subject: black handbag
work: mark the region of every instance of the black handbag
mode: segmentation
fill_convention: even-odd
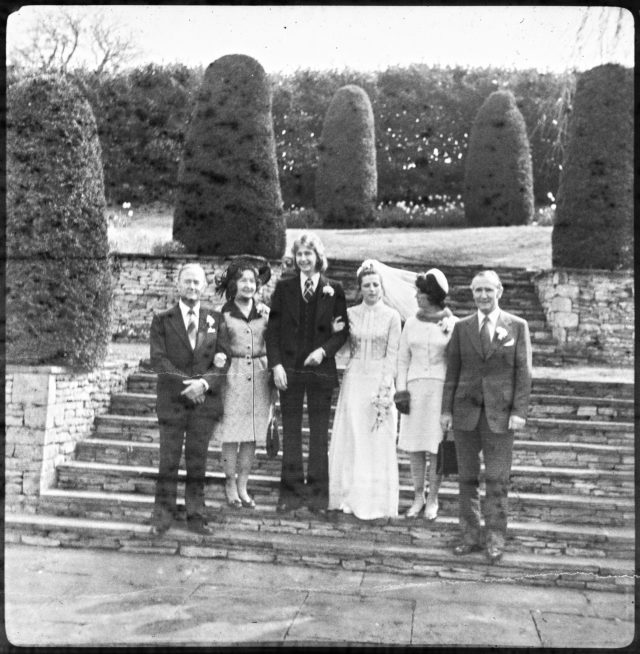
[[[280,440],[277,420],[274,414],[267,427],[266,446],[266,452],[269,458],[275,458],[278,454],[280,447]]]
[[[458,468],[455,441],[453,440],[447,440],[447,433],[445,432],[443,439],[440,443],[438,448],[436,468],[437,474],[445,476],[456,474],[458,473]]]

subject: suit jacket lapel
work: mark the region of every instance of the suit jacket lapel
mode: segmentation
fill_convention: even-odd
[[[478,353],[480,357],[484,358],[482,348],[479,332],[479,325],[477,313],[475,313],[472,317],[468,324],[468,328],[469,336],[471,342]]]
[[[180,308],[179,305],[175,305],[172,311],[169,322],[173,327],[178,334],[189,351],[191,351],[191,347]]]
[[[316,290],[317,301],[315,322],[316,328],[322,321],[323,315],[331,306],[332,296],[324,293],[322,289],[329,284],[328,280],[322,275],[320,276]]]
[[[199,312],[199,320],[196,338],[196,346],[194,351],[198,349],[204,340],[205,335],[207,328],[206,321],[206,317],[208,313],[207,309],[201,305]]]
[[[501,310],[496,321],[496,327],[489,351],[486,358],[488,359],[497,349],[499,344],[498,335],[498,328],[501,327],[509,333],[509,323],[503,317],[503,313]]]
[[[300,283],[300,275],[298,274],[285,286],[286,296],[285,304],[290,310],[292,315],[293,321],[296,325],[299,323],[300,309],[300,302],[302,301]]]

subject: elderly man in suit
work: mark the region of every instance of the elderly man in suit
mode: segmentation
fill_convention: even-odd
[[[444,431],[453,428],[459,469],[459,520],[463,540],[454,549],[454,554],[463,555],[481,549],[480,508],[478,488],[480,467],[479,452],[483,452],[485,471],[486,496],[484,506],[486,557],[491,564],[502,558],[507,526],[508,490],[515,430],[524,427],[531,388],[532,358],[529,330],[527,321],[501,310],[498,305],[504,289],[495,271],[483,270],[472,279],[471,288],[478,312],[459,321],[454,327],[447,354],[448,361],[442,405],[441,422]]]
[[[323,274],[328,266],[322,244],[316,235],[305,231],[294,243],[292,249],[297,275],[279,281],[273,293],[266,337],[268,363],[273,372],[274,382],[279,391],[283,426],[283,456],[279,498],[277,511],[282,513],[306,504],[313,511],[322,513],[326,511],[328,500],[328,433],[332,393],[338,382],[335,355],[348,338],[348,326],[345,295],[340,284],[328,280]],[[303,466],[301,427],[305,391],[307,396],[310,436],[306,487]],[[333,334],[331,321],[340,316],[346,328]]]
[[[162,535],[170,528],[176,515],[176,501],[179,464],[184,441],[186,471],[185,504],[188,529],[199,534],[210,534],[205,517],[204,489],[208,445],[215,421],[222,415],[221,390],[230,361],[225,351],[224,324],[219,313],[201,305],[200,298],[207,285],[205,273],[200,264],[188,263],[180,269],[177,277],[178,303],[168,310],[153,316],[150,337],[151,368],[158,374],[157,389],[157,411],[160,434],[160,459],[151,531],[155,535]]]

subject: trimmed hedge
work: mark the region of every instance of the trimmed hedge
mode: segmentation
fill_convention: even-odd
[[[479,110],[471,131],[465,169],[464,196],[465,215],[470,226],[497,226],[526,224],[532,220],[534,209],[531,155],[524,119],[517,107],[514,95],[509,91],[496,91],[490,95]]]
[[[316,174],[316,190],[315,207],[324,227],[353,227],[370,225],[374,220],[374,212],[377,194],[377,177],[374,120],[370,101],[365,91],[356,85],[348,85],[339,89],[332,100],[326,115],[319,147],[318,166]]]
[[[286,237],[278,175],[271,108],[271,90],[265,71],[257,61],[245,55],[227,55],[213,62],[206,70],[189,127],[179,173],[173,232],[174,239],[183,243],[189,252],[203,254],[255,254],[270,258],[280,257],[284,253]]]
[[[7,319],[6,324],[7,360],[12,363],[33,365],[44,364],[91,367],[104,359],[110,338],[110,311],[112,284],[110,275],[101,152],[95,120],[89,104],[76,86],[67,80],[51,76],[41,76],[28,79],[11,86],[7,94]]]
[[[557,200],[556,219],[552,234],[552,261],[554,266],[607,269],[614,270],[633,267],[633,229],[634,213],[633,194],[634,172],[634,86],[633,71],[616,64],[606,64],[584,72],[578,79],[568,130],[568,138]]]

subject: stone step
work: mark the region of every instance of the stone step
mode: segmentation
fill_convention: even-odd
[[[553,477],[546,476],[537,481],[534,475],[524,477],[536,491],[521,488],[524,482],[520,480],[512,484],[510,494],[510,512],[514,519],[526,519],[534,517],[545,521],[578,524],[595,524],[615,526],[628,526],[634,519],[633,480],[631,489],[621,489],[620,495],[609,492],[605,497],[598,494],[599,471],[582,471],[579,477],[574,470],[557,469]],[[134,466],[76,461],[70,461],[57,465],[57,488],[66,489],[154,494],[158,468],[154,466]],[[250,488],[257,502],[276,505],[279,485],[279,472],[271,474],[259,474],[254,471],[250,478]],[[446,478],[440,492],[443,515],[455,515],[457,511],[457,484],[453,478]],[[220,471],[207,471],[207,496],[217,497],[221,502],[224,498],[224,474]],[[413,487],[409,483],[400,485],[400,500],[404,505],[413,499]],[[514,475],[532,475],[530,470],[513,470]],[[185,477],[185,472],[182,468],[179,472],[180,485]],[[591,480],[591,488],[585,488]]]
[[[568,379],[544,378],[537,377],[534,369],[534,375],[532,385],[532,392],[538,394],[571,395],[607,398],[627,399],[634,400],[634,383],[612,382],[605,379],[601,381],[588,381]],[[134,393],[155,393],[156,387],[156,374],[152,372],[145,372],[141,371],[130,375],[128,379],[127,390]],[[339,367],[338,374],[340,378],[344,370]]]
[[[449,547],[449,541],[458,534],[458,516],[439,515],[437,520],[428,523],[424,518],[408,519],[401,517],[365,521],[341,512],[330,512],[324,517],[318,516],[303,508],[285,516],[277,514],[273,505],[260,505],[253,510],[231,508],[216,499],[207,499],[207,519],[211,525],[284,533],[315,534],[377,542],[401,544],[431,543]],[[584,525],[567,525],[552,523],[510,521],[506,550],[516,552],[542,553],[572,556],[590,556],[634,559],[635,531],[630,527],[607,527]],[[147,524],[153,508],[153,497],[149,495],[55,489],[42,494],[38,509],[38,514],[118,521],[125,520]],[[184,520],[184,501],[178,498],[179,519]]]
[[[631,446],[634,442],[634,424],[630,423],[607,421],[536,418],[529,418],[524,428],[515,433],[518,440],[586,443],[616,446]],[[156,416],[150,413],[146,415],[130,415],[104,414],[95,418],[96,435],[102,438],[112,438],[128,440],[151,441],[158,439]],[[308,428],[303,426],[303,436],[308,433]]]
[[[483,580],[496,582],[556,586],[626,592],[632,592],[634,569],[633,561],[604,558],[506,552],[502,561],[490,567],[480,552],[463,557],[454,557],[449,550],[428,544],[398,544],[355,540],[316,534],[280,533],[262,529],[217,528],[212,535],[201,536],[176,527],[160,538],[151,536],[148,527],[134,522],[120,522],[51,516],[11,514],[5,521],[6,541],[43,546],[108,549],[126,552],[175,554],[187,557],[216,558],[349,569],[401,573],[414,576],[456,580]]]
[[[544,474],[547,467],[558,467],[580,469],[598,469],[633,472],[634,468],[634,449],[630,446],[623,447],[577,443],[541,443],[519,440],[514,442],[513,465],[535,467],[539,469],[540,474]],[[159,445],[157,440],[153,442],[140,442],[128,440],[90,438],[76,443],[75,460],[128,465],[139,465],[158,466],[159,458]],[[281,451],[277,458],[269,459],[264,448],[256,448],[255,472],[266,470],[279,470],[281,465]],[[221,445],[212,441],[209,446],[208,463],[210,469],[220,469]],[[398,454],[400,474],[409,476],[409,462],[406,454],[399,450]],[[308,440],[303,441],[303,456],[306,461],[308,449]]]
[[[608,398],[532,393],[530,400],[529,417],[548,417],[569,418],[577,420],[587,420],[633,422],[635,409],[633,400]],[[126,392],[113,394],[111,398],[110,412],[122,415],[150,415],[156,413],[156,393],[138,393]],[[332,406],[332,412],[335,411],[335,401]],[[306,419],[306,410],[303,415]]]

